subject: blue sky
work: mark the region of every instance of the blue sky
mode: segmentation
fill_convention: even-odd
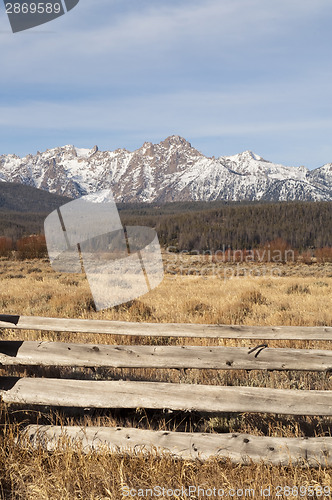
[[[65,144],[74,144],[78,147],[91,147],[97,144],[100,149],[139,148],[144,141],[158,142],[173,134],[181,135],[207,156],[231,155],[249,149],[269,160],[287,165],[302,165],[315,168],[332,161],[332,0],[80,0],[79,4],[65,16],[33,30],[12,34],[2,4],[0,14],[0,129],[0,154],[14,153],[21,156]]]

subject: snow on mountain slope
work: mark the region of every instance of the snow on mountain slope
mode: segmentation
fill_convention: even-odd
[[[113,151],[99,151],[97,146],[91,149],[76,148],[70,145],[49,150],[22,158],[15,155],[0,155],[0,181],[21,183],[33,186],[55,193],[75,198],[87,194],[93,195],[103,190],[105,198],[110,187],[117,202],[158,202],[200,200],[270,200],[276,201],[299,200],[332,201],[332,163],[310,172],[306,167],[288,167],[270,162],[250,151],[230,156],[222,156],[218,158],[207,158],[194,148],[184,139],[178,136],[172,136],[157,144],[147,142],[136,151],[130,152],[124,149]]]
[[[321,167],[316,169],[311,172],[311,176],[316,185],[321,187],[323,189],[327,186],[330,190],[331,192],[332,188],[332,162]]]

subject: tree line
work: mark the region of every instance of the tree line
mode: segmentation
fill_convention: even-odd
[[[213,252],[224,248],[237,249],[250,249],[257,248],[279,238],[287,242],[291,248],[301,251],[309,249],[328,247],[332,246],[332,202],[280,202],[278,203],[261,203],[223,205],[217,208],[198,210],[193,209],[183,212],[163,214],[161,207],[157,209],[159,213],[154,214],[151,209],[142,214],[143,209],[120,211],[122,222],[127,225],[146,225],[156,228],[160,242],[164,247],[173,246],[179,251],[191,251],[196,250],[200,252],[209,250]]]
[[[230,255],[239,250],[243,251],[241,255],[249,255],[252,250],[265,248],[267,252],[272,249],[284,252],[291,249],[302,255],[312,256],[314,252],[320,261],[327,261],[331,259],[332,235],[332,202],[297,202],[221,204],[193,203],[157,205],[122,205],[118,206],[122,224],[128,226],[147,226],[155,228],[162,246],[176,252],[185,251],[195,253],[211,252],[213,255],[217,252]],[[34,258],[47,255],[42,220],[36,220],[25,215],[29,223],[24,227],[24,219],[19,220],[21,224],[9,225],[0,237],[0,255],[9,256],[13,253],[22,258]],[[38,224],[38,229],[33,237],[30,231],[32,222]]]

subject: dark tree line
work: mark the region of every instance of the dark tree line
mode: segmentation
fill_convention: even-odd
[[[332,202],[284,202],[276,203],[225,205],[217,208],[201,210],[187,210],[183,212],[162,214],[162,209],[158,207],[159,214],[153,214],[151,210],[143,209],[119,211],[123,221],[126,225],[147,225],[156,228],[160,242],[163,246],[174,246],[179,250],[215,251],[222,248],[243,249],[256,248],[279,238],[285,240],[293,248],[301,251],[310,248],[317,248],[332,246]]]
[[[242,204],[217,202],[211,203],[186,203],[160,205],[120,205],[118,208],[123,225],[139,225],[152,227],[157,230],[160,243],[165,247],[173,246],[180,251],[184,250],[209,251],[213,252],[224,249],[254,249],[281,238],[292,248],[301,251],[314,248],[332,247],[332,202],[240,203]],[[10,238],[12,245],[20,238],[34,234],[42,234],[44,219],[48,213],[22,213],[0,210],[0,237]]]

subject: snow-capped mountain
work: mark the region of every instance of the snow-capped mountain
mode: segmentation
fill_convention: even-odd
[[[43,189],[50,192],[75,198],[86,194],[103,193],[98,199],[105,198],[110,187],[117,202],[161,202],[199,200],[209,201],[216,200],[261,200],[282,201],[297,200],[332,201],[332,163],[311,171],[304,167],[288,167],[270,162],[249,151],[234,155],[208,158],[192,147],[190,143],[178,136],[171,136],[158,144],[144,143],[142,147],[133,152],[122,149],[111,151],[99,151],[97,146],[91,149],[82,149],[71,146],[64,146],[21,158],[15,155],[0,155],[0,181],[21,183]]]

